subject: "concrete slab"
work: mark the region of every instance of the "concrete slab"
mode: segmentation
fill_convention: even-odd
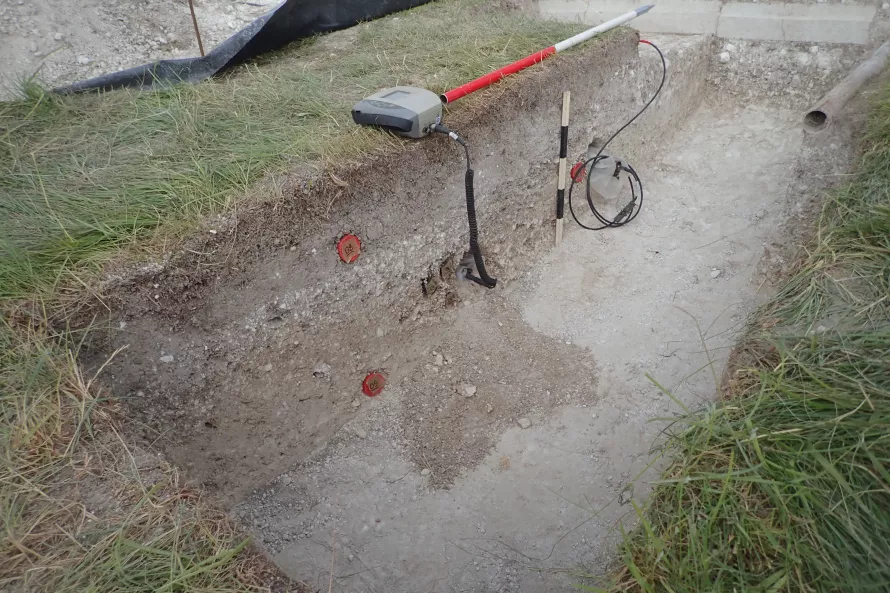
[[[723,6],[718,22],[717,35],[722,37],[767,40],[863,44],[868,41],[868,31],[876,12],[875,6],[828,4],[801,4],[787,3],[773,4],[730,2]]]
[[[629,24],[644,33],[701,34],[714,34],[721,37],[760,40],[863,44],[868,42],[869,29],[878,9],[872,4],[828,4],[729,2],[717,0],[660,0],[652,11]],[[537,0],[537,10],[541,15],[559,20],[596,24],[643,5],[643,0]]]
[[[722,4],[719,0],[662,0],[657,3],[658,8],[634,20],[630,25],[642,32],[652,32],[682,34],[716,34],[719,14]],[[542,15],[564,21],[574,21],[593,24],[599,23],[636,8],[646,3],[640,0],[539,0],[538,9]]]

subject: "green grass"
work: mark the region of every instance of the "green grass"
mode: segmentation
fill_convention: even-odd
[[[828,196],[814,239],[795,274],[770,304],[762,309],[738,355],[742,362],[733,374],[727,399],[704,411],[688,415],[673,427],[665,451],[675,459],[654,491],[641,520],[641,527],[625,541],[625,567],[612,591],[680,592],[851,592],[890,591],[890,85],[875,100],[854,182]]]
[[[117,432],[117,408],[77,366],[77,341],[47,329],[46,318],[60,319],[67,299],[76,300],[93,289],[102,267],[112,260],[156,253],[191,232],[204,216],[227,212],[241,202],[284,198],[266,195],[264,179],[299,168],[348,164],[399,145],[397,139],[353,125],[349,108],[362,97],[387,85],[412,84],[440,92],[564,37],[575,28],[487,10],[479,0],[447,0],[361,26],[338,36],[307,41],[197,86],[175,86],[151,93],[125,91],[61,97],[26,84],[20,100],[0,106],[0,361],[0,590],[115,593],[268,591],[267,564],[246,550],[244,537],[151,452],[131,445]],[[353,42],[337,47],[354,33]]]
[[[394,140],[351,123],[350,107],[363,96],[388,85],[409,84],[441,92],[547,45],[575,30],[573,25],[540,22],[518,15],[487,11],[479,0],[455,0],[433,3],[399,15],[357,26],[354,42],[340,46],[320,37],[196,86],[177,86],[154,93],[123,91],[61,98],[28,86],[21,101],[0,105],[0,300],[56,296],[60,287],[83,282],[123,248],[140,249],[153,233],[177,236],[190,230],[199,216],[228,211],[238,199],[259,199],[252,192],[259,178],[299,166],[352,162],[395,144]]]
[[[5,591],[51,591],[57,593],[243,592],[260,591],[264,566],[255,555],[242,553],[248,543],[220,513],[204,503],[199,492],[181,485],[176,471],[149,453],[128,447],[117,431],[115,407],[97,397],[97,388],[81,374],[74,354],[57,335],[0,326],[0,512],[3,518],[0,539],[0,587]]]

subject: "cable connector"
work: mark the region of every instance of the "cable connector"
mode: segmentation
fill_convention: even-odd
[[[437,124],[432,125],[430,129],[434,132],[443,134],[447,135],[452,139],[456,141],[460,144],[465,147],[467,146],[465,140],[446,126],[442,124]]]
[[[632,212],[636,205],[636,199],[632,199],[615,217],[612,222],[614,224],[618,224],[625,220]]]

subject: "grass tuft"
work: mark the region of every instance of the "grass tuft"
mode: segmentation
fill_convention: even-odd
[[[625,567],[612,591],[657,592],[743,591],[820,593],[890,591],[890,89],[887,85],[873,106],[855,181],[828,196],[814,239],[796,272],[776,298],[761,310],[744,347],[756,361],[734,372],[728,399],[699,413],[689,415],[675,426],[665,447],[674,460],[654,490],[639,530],[625,542]]]
[[[148,452],[128,447],[117,432],[114,406],[98,397],[96,388],[77,366],[75,352],[63,345],[67,340],[35,330],[14,330],[6,325],[0,327],[0,413],[3,427],[0,437],[0,506],[3,528],[0,540],[0,585],[4,590],[73,592],[236,592],[259,591],[258,565],[250,555],[240,554],[247,544],[222,514],[205,504],[198,491],[182,486],[176,471]]]

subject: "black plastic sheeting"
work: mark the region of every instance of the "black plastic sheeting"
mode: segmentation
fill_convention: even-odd
[[[317,0],[285,0],[281,5],[242,29],[202,57],[163,60],[85,80],[56,90],[61,93],[73,93],[100,89],[131,88],[150,89],[155,86],[181,82],[196,83],[267,52],[281,48],[291,42],[318,34],[344,29],[362,22],[428,3],[433,0],[336,0],[328,2]]]

